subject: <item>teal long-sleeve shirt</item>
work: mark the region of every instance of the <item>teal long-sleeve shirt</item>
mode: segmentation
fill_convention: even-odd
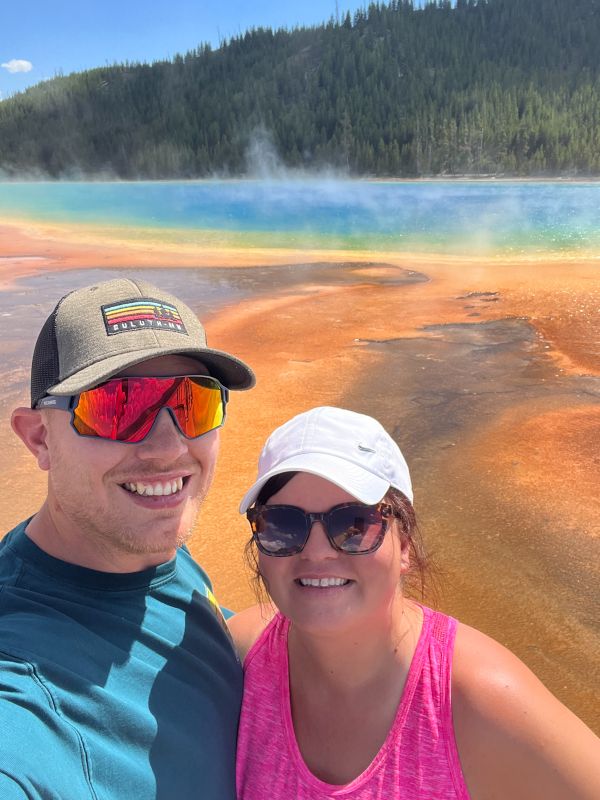
[[[25,535],[26,521],[9,533],[0,544],[0,799],[11,800],[235,800],[235,743],[242,689],[242,673],[207,577],[184,548],[172,561],[141,573],[123,574],[102,573],[59,561],[42,551]]]

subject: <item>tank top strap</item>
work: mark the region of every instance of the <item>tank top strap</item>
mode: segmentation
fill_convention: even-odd
[[[423,607],[424,623],[428,629],[426,636],[429,640],[420,680],[420,697],[418,702],[422,708],[428,706],[437,710],[437,729],[435,733],[444,743],[449,771],[458,796],[462,798],[469,798],[464,780],[454,732],[452,713],[452,666],[455,640],[458,624],[457,620],[440,612]]]
[[[445,650],[449,649],[452,650],[457,626],[457,621],[453,618],[444,614],[422,606],[424,612],[427,612],[431,619],[431,635],[441,646]]]
[[[423,616],[423,626],[420,639],[413,660],[421,665],[413,664],[418,670],[418,677],[422,692],[424,689],[443,717],[445,708],[449,709],[451,701],[451,682],[452,662],[457,623],[455,619],[442,613],[421,605]]]
[[[455,619],[440,612],[430,610],[431,618],[431,640],[437,648],[439,655],[439,686],[440,698],[442,706],[450,706],[451,692],[452,664],[457,624]]]

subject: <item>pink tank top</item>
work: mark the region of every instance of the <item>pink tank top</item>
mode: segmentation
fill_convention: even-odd
[[[368,768],[350,783],[343,785],[328,784],[314,776],[303,761],[293,730],[289,691],[287,645],[289,622],[279,614],[274,618],[248,653],[244,664],[245,682],[238,740],[237,773],[238,800],[324,800],[334,797],[349,800],[469,800],[455,742],[451,711],[451,663],[457,623],[451,618],[423,607],[423,626],[394,722],[382,747]]]

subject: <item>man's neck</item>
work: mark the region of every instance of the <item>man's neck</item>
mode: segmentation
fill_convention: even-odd
[[[133,553],[118,551],[104,543],[80,530],[66,520],[62,520],[60,512],[54,514],[47,499],[39,511],[30,521],[25,531],[26,535],[42,550],[51,556],[68,563],[107,573],[131,573],[138,572],[157,566],[170,560],[175,556],[176,551],[161,553]]]

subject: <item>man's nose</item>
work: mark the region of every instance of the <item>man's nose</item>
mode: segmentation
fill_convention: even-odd
[[[136,446],[138,458],[175,460],[186,453],[188,446],[187,441],[180,431],[168,410],[164,408],[159,411],[150,433]]]

